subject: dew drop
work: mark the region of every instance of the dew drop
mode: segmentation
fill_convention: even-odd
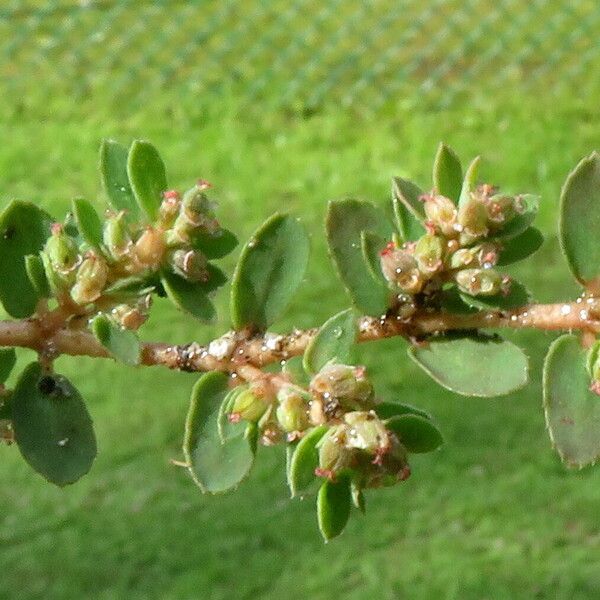
[[[333,336],[338,339],[342,337],[343,333],[343,329],[340,327],[335,327],[333,331]]]
[[[581,311],[580,309],[579,315],[581,320],[586,321],[589,319],[589,313],[586,309],[582,309]]]
[[[565,304],[565,305],[562,306],[560,310],[561,315],[565,316],[571,313],[571,308],[570,306]]]

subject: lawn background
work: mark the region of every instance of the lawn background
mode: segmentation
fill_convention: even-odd
[[[492,400],[462,398],[437,387],[405,357],[405,343],[396,339],[360,347],[359,357],[369,368],[380,396],[419,405],[432,413],[448,442],[438,453],[413,459],[413,476],[401,486],[368,494],[367,517],[354,514],[342,537],[324,546],[317,530],[313,499],[289,501],[281,449],[262,449],[251,477],[233,494],[203,497],[184,471],[168,461],[179,457],[188,396],[196,377],[155,368],[132,369],[101,360],[60,358],[56,368],[70,377],[88,401],[98,434],[99,455],[88,477],[62,491],[47,484],[23,462],[16,447],[0,447],[0,598],[171,598],[175,599],[478,598],[595,598],[600,592],[600,471],[568,471],[561,466],[545,432],[540,390],[541,362],[553,335],[524,332],[509,335],[531,353],[531,386],[511,396]],[[327,200],[349,195],[389,202],[391,176],[401,174],[429,186],[432,159],[440,139],[455,147],[465,162],[478,153],[483,157],[482,178],[509,190],[542,194],[539,225],[548,239],[535,258],[511,271],[528,283],[538,301],[574,299],[578,293],[561,259],[555,232],[558,198],[565,176],[581,157],[600,146],[599,110],[590,99],[571,94],[553,98],[507,90],[488,98],[480,90],[472,99],[442,111],[399,102],[377,113],[325,104],[311,111],[239,106],[235,97],[157,94],[139,106],[116,109],[108,96],[94,99],[95,111],[11,110],[0,120],[0,159],[1,203],[14,197],[33,200],[61,218],[72,197],[81,194],[103,206],[96,163],[100,139],[111,136],[125,143],[140,136],[151,140],[162,151],[173,187],[185,188],[200,177],[213,181],[222,221],[244,240],[274,210],[291,211],[302,219],[312,236],[312,258],[305,282],[288,314],[273,329],[279,331],[315,325],[349,305],[326,255],[322,223]],[[160,301],[142,335],[148,340],[205,342],[227,328],[227,289],[217,297],[221,320],[214,328],[195,324]],[[34,359],[33,353],[22,351],[21,364]],[[234,257],[222,262],[231,269]]]

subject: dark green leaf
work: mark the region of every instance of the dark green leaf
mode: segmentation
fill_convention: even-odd
[[[101,248],[103,236],[103,232],[102,223],[97,213],[91,203],[82,198],[77,198],[72,201],[72,211],[74,216],[80,233],[84,240],[93,248],[97,250]]]
[[[567,334],[560,337],[552,343],[545,360],[543,382],[544,404],[546,423],[553,443],[563,462],[570,467],[580,467],[595,463],[600,456],[600,397],[589,390],[590,379],[586,369],[586,360],[585,351],[576,335]]]
[[[600,244],[598,244],[598,232],[600,228],[600,156],[596,151],[589,156],[583,159],[569,175],[564,185],[561,196],[559,224],[559,232],[562,249],[571,270],[576,279],[583,285],[587,286],[592,285],[592,292],[598,292],[600,288]]]
[[[405,415],[393,417],[386,421],[386,428],[395,433],[401,442],[410,453],[425,453],[433,451],[443,444],[443,439],[441,433],[430,420],[421,416],[413,414],[405,414]]]
[[[218,259],[227,255],[233,251],[238,244],[237,238],[232,232],[222,227],[215,235],[203,234],[196,237],[192,240],[192,245],[195,249],[199,250],[209,259]]]
[[[0,348],[0,385],[4,384],[9,376],[15,364],[16,360],[16,354],[14,349],[10,348]]]
[[[122,328],[106,315],[101,314],[92,319],[91,328],[95,337],[110,353],[115,358],[126,364],[134,366],[140,364],[141,354],[141,347],[140,342],[135,332]]]
[[[44,298],[49,298],[51,295],[51,290],[46,275],[43,262],[39,254],[32,254],[25,257],[25,267],[28,278],[38,296]]]
[[[471,306],[462,299],[461,294],[456,287],[443,290],[440,299],[440,307],[443,311],[455,314],[472,314],[480,310]]]
[[[466,171],[462,184],[458,204],[461,206],[468,202],[471,196],[471,192],[475,190],[480,160],[479,156],[473,159]]]
[[[74,482],[88,472],[96,455],[96,443],[91,418],[79,393],[64,376],[44,374],[39,363],[32,363],[22,373],[13,394],[13,425],[16,441],[25,460],[38,472],[51,482],[61,486]]]
[[[380,259],[381,253],[387,242],[384,238],[373,232],[363,231],[361,234],[361,248],[363,256],[368,268],[369,272],[377,284],[382,284],[387,287],[387,283],[382,271]]]
[[[32,254],[37,254],[43,247],[46,240],[50,235],[52,221],[49,215],[32,203],[19,201],[12,201],[0,216],[0,298],[5,309],[14,318],[24,318],[30,316],[35,311],[38,295],[31,283],[27,274],[25,264],[25,256]]]
[[[392,183],[392,200],[394,213],[398,229],[404,241],[413,241],[418,239],[425,234],[424,224],[425,218],[424,206],[421,197],[423,194],[422,190],[412,182],[398,177],[394,177]]]
[[[347,476],[339,475],[336,480],[325,480],[319,490],[317,501],[318,524],[322,535],[325,541],[329,541],[339,535],[345,527],[349,517],[351,504],[350,478]]]
[[[454,151],[443,143],[439,144],[433,168],[433,181],[434,187],[437,193],[450,199],[457,203],[461,193],[463,178],[460,160]]]
[[[209,275],[206,282],[189,282],[178,275],[167,271],[163,272],[161,280],[166,293],[169,298],[177,307],[202,321],[207,322],[213,321],[216,316],[216,311],[208,295],[226,282],[226,278],[222,271],[213,265],[208,264],[208,269]]]
[[[309,241],[304,228],[294,217],[282,214],[275,214],[268,219],[254,234],[250,240],[243,248],[232,279],[231,298],[231,319],[235,329],[241,329],[248,326],[263,330],[272,324],[281,314],[293,298],[304,276],[308,260],[309,248]]]
[[[522,212],[513,217],[507,224],[498,231],[493,233],[493,237],[501,239],[515,237],[523,233],[530,227],[538,213],[539,207],[539,197],[534,195],[526,194],[520,196],[523,207]]]
[[[130,148],[127,161],[127,173],[131,188],[138,203],[152,223],[157,219],[163,193],[167,190],[167,178],[164,164],[157,150],[151,143],[141,140],[135,140]]]
[[[128,151],[126,147],[113,140],[104,139],[100,149],[100,169],[102,182],[110,204],[115,211],[125,211],[128,221],[137,222],[141,220],[141,212],[130,185],[127,172],[127,165]]]
[[[103,296],[108,296],[116,300],[127,302],[133,299],[153,292],[155,288],[155,282],[141,277],[132,276],[120,279],[108,286],[103,290]]]
[[[223,444],[220,438],[217,423],[221,404],[228,392],[228,378],[226,374],[218,372],[210,372],[200,378],[192,390],[191,402],[186,422],[183,450],[192,477],[203,492],[216,493],[225,492],[236,486],[247,476],[254,461],[255,447],[254,441],[246,436],[246,425],[239,422],[239,434],[230,438]]]
[[[467,396],[492,397],[508,394],[524,386],[528,380],[528,359],[521,349],[510,342],[494,337],[473,336],[469,337],[456,337],[448,336],[433,339],[422,347],[413,346],[409,350],[410,357],[439,384],[452,391]]]
[[[497,264],[499,266],[506,266],[522,260],[535,253],[541,246],[544,240],[543,236],[539,230],[533,227],[530,227],[522,233],[512,238],[505,241],[501,250]]]
[[[12,391],[5,390],[0,396],[0,420],[8,420],[12,421]]]
[[[388,401],[384,401],[375,406],[375,411],[381,419],[386,419],[407,414],[414,414],[429,419],[430,415],[426,412],[418,408],[406,404]]]
[[[318,372],[327,362],[334,360],[339,363],[345,364],[349,361],[351,350],[356,340],[357,332],[356,319],[352,309],[348,309],[333,316],[323,324],[317,333],[308,344],[304,354],[303,366],[307,372],[313,374]]]
[[[519,282],[512,280],[510,286],[510,290],[508,294],[499,294],[491,296],[472,296],[460,291],[460,298],[469,306],[484,310],[496,309],[501,310],[510,310],[527,305],[531,300],[531,296],[527,289]]]
[[[328,430],[327,426],[321,425],[309,431],[300,441],[296,446],[290,459],[288,473],[288,484],[292,498],[307,488],[308,488],[315,478],[314,470],[318,467],[319,461],[319,457],[317,444]]]
[[[373,282],[369,269],[363,257],[361,246],[361,232],[370,231],[386,239],[391,239],[393,233],[391,225],[383,212],[372,204],[364,201],[346,199],[329,202],[326,226],[329,250],[341,279],[349,293],[354,305],[369,315],[381,315],[388,309],[389,292],[383,284],[379,285]]]

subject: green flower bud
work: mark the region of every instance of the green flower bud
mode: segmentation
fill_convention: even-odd
[[[362,411],[348,412],[344,416],[344,420],[348,426],[346,437],[346,443],[347,447],[360,449],[372,454],[387,451],[390,445],[389,435],[384,424],[373,411],[366,412]]]
[[[156,268],[161,263],[165,248],[165,243],[163,233],[155,228],[148,227],[142,234],[136,242],[134,248],[136,258],[141,263],[149,267]]]
[[[474,296],[480,295],[487,296],[498,294],[501,290],[502,280],[501,276],[495,271],[491,269],[466,269],[458,272],[455,276],[456,282],[461,291]]]
[[[75,241],[65,233],[63,227],[59,224],[55,224],[52,229],[52,236],[47,240],[41,255],[46,277],[54,293],[61,293],[67,290],[74,284],[75,280],[76,269],[80,261],[80,257],[78,251]]]
[[[310,391],[315,397],[323,402],[323,412],[327,418],[336,417],[340,411],[368,409],[373,406],[373,388],[366,376],[365,368],[329,363],[324,366],[318,374],[313,377],[310,384]]]
[[[461,269],[474,263],[476,256],[476,251],[473,249],[464,248],[460,248],[450,256],[449,265],[451,269]]]
[[[510,221],[518,213],[514,197],[506,196],[507,195],[495,195],[490,198],[487,203],[487,212],[489,221],[492,227],[500,227]]]
[[[423,280],[416,261],[410,254],[402,250],[395,248],[387,248],[380,253],[380,261],[383,275],[393,289],[411,294],[417,293],[422,290]]]
[[[283,430],[289,433],[296,431],[303,431],[310,426],[308,415],[308,402],[311,398],[302,389],[292,385],[285,385],[278,391],[277,398],[279,404],[276,411],[276,416],[279,424]]]
[[[427,278],[431,278],[436,273],[444,266],[442,261],[444,250],[444,243],[442,239],[436,235],[426,234],[421,237],[416,243],[414,255],[421,273]]]
[[[176,234],[180,239],[187,240],[195,233],[200,232],[206,232],[212,234],[216,233],[221,227],[216,219],[214,212],[214,205],[208,198],[204,192],[205,186],[201,185],[197,185],[185,193],[181,205],[180,213],[175,222],[174,229]]]
[[[319,460],[319,470],[323,475],[334,476],[339,471],[350,466],[353,458],[353,451],[346,447],[346,425],[339,425],[330,428],[317,444]]]
[[[116,215],[108,217],[105,223],[103,233],[103,241],[111,256],[115,260],[119,260],[130,251],[132,245],[132,241],[128,231],[125,219],[125,213],[122,211]]]
[[[488,269],[496,265],[499,257],[498,252],[496,245],[489,243],[485,243],[473,248],[473,251],[476,252],[478,262],[481,267],[485,269]]]
[[[478,239],[487,235],[488,231],[488,215],[485,204],[476,198],[472,198],[459,208],[458,215],[458,224],[462,229],[460,237],[461,243],[468,244]]]
[[[252,422],[257,422],[265,413],[268,407],[267,403],[261,398],[255,395],[251,389],[247,389],[239,394],[236,398],[230,414],[240,418]]]
[[[178,192],[173,189],[163,193],[163,198],[159,210],[158,226],[165,230],[169,229],[174,226],[175,223],[180,211],[181,203],[180,197]]]
[[[76,282],[71,291],[71,297],[77,304],[82,305],[93,302],[99,298],[106,284],[109,271],[106,261],[103,258],[90,253],[82,262],[77,271]]]
[[[207,281],[209,274],[207,268],[207,260],[201,252],[194,250],[186,250],[180,249],[172,252],[169,257],[169,262],[177,274],[189,281],[194,282],[200,282]]]
[[[457,209],[453,202],[449,199],[440,195],[426,197],[424,207],[427,218],[444,235],[448,237],[452,237],[457,235],[456,222],[457,224]]]
[[[126,304],[121,304],[113,308],[111,312],[112,316],[120,325],[126,329],[135,331],[148,319],[148,312],[152,302],[152,297],[149,293],[148,295],[140,298],[134,306]]]

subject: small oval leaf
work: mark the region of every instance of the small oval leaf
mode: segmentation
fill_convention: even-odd
[[[232,232],[222,227],[217,233],[211,235],[207,233],[199,235],[192,240],[192,247],[202,252],[207,259],[219,259],[227,255],[233,251],[238,244],[238,239]]]
[[[103,238],[103,232],[102,223],[96,211],[90,202],[82,198],[77,198],[72,201],[72,211],[80,233],[84,240],[94,249],[100,250]]]
[[[397,227],[401,236],[404,241],[413,241],[418,239],[425,234],[424,221],[426,220],[423,203],[420,199],[424,193],[417,185],[410,181],[396,176],[392,181],[392,199],[393,209]]]
[[[600,457],[600,398],[589,390],[590,379],[586,369],[586,353],[576,335],[566,334],[555,340],[550,347],[544,363],[543,388],[545,418],[551,439],[562,461],[568,466],[579,467],[595,463]]]
[[[393,417],[386,421],[386,428],[395,433],[400,441],[410,453],[425,453],[433,451],[443,444],[443,438],[440,432],[430,420],[421,416],[414,414],[406,414],[399,416]]]
[[[371,203],[352,199],[329,202],[326,227],[329,251],[339,275],[355,306],[369,315],[382,315],[387,309],[390,294],[386,287],[373,282],[369,269],[363,257],[361,246],[361,232],[370,231],[386,239],[391,239],[393,233],[391,225],[383,212]]]
[[[237,424],[238,434],[234,436],[232,431],[228,430],[228,439],[222,443],[218,428],[218,421],[221,404],[228,392],[228,375],[218,372],[209,372],[201,377],[193,388],[190,406],[186,421],[183,450],[191,476],[203,492],[218,493],[227,491],[237,486],[248,474],[253,464],[256,447],[252,435],[246,436],[247,427],[243,421]]]
[[[135,140],[130,148],[127,161],[127,173],[130,185],[138,204],[152,223],[156,220],[162,199],[162,195],[167,189],[167,182],[165,166],[157,150],[151,143],[141,140]]]
[[[499,255],[497,266],[506,266],[522,260],[533,254],[542,246],[544,239],[542,233],[534,227],[530,227],[522,233],[512,238],[505,241]]]
[[[294,449],[289,462],[288,475],[288,485],[293,498],[300,492],[308,488],[315,479],[315,470],[318,466],[319,462],[319,457],[317,448],[317,444],[328,430],[327,426],[323,425],[316,427],[308,432],[300,441]]]
[[[128,365],[135,366],[140,364],[141,356],[141,346],[138,337],[134,332],[121,327],[106,315],[101,314],[92,319],[91,328],[95,337],[111,354],[115,358]]]
[[[336,537],[342,532],[346,525],[349,518],[352,499],[351,500],[350,477],[341,474],[334,480],[326,480],[321,486],[318,493],[317,504],[318,525],[324,540],[328,541]]]
[[[375,406],[375,411],[381,419],[386,419],[407,414],[412,414],[420,416],[429,420],[430,415],[425,411],[407,404],[387,401],[383,401]]]
[[[597,240],[597,234],[600,224],[600,155],[596,152],[583,159],[568,176],[561,193],[559,225],[559,232],[562,249],[572,273],[581,284],[586,286],[592,284],[595,292],[600,289],[600,245]]]
[[[465,337],[444,336],[432,339],[422,347],[412,346],[409,350],[409,356],[429,375],[439,384],[453,392],[467,396],[490,397],[508,394],[524,386],[528,380],[528,358],[519,347],[498,337],[471,336]]]
[[[437,193],[450,199],[457,203],[461,192],[463,179],[461,163],[457,155],[450,147],[443,143],[440,143],[436,155],[433,168],[433,180],[434,188]]]
[[[364,231],[361,234],[361,248],[364,260],[367,265],[369,272],[376,283],[387,287],[387,282],[383,274],[380,260],[381,252],[386,245],[387,241],[380,236],[372,232]]]
[[[348,309],[335,315],[326,321],[308,344],[304,354],[303,365],[307,372],[313,374],[318,372],[327,362],[334,360],[339,363],[347,364],[350,358],[351,350],[356,340],[357,333],[356,320],[352,309]]]
[[[475,189],[480,161],[480,157],[476,156],[469,165],[465,174],[462,184],[458,203],[460,207],[470,200],[471,192]]]
[[[309,250],[309,240],[304,228],[295,218],[284,214],[274,214],[253,235],[242,251],[232,279],[231,298],[231,319],[235,329],[241,329],[248,326],[263,330],[272,324],[288,306],[302,280],[307,266]]]
[[[49,298],[51,294],[50,286],[47,279],[43,262],[39,254],[25,256],[25,267],[28,278],[38,296],[42,298]]]
[[[131,222],[138,222],[141,218],[141,212],[130,185],[127,170],[128,151],[126,147],[113,140],[104,139],[100,149],[100,164],[101,180],[111,206],[115,211],[125,211],[127,220]]]
[[[13,425],[16,441],[25,460],[38,472],[51,482],[61,486],[74,482],[88,472],[96,455],[96,442],[91,419],[84,403],[79,393],[64,376],[44,374],[39,363],[32,363],[22,372],[12,397]]]
[[[49,215],[32,203],[19,201],[12,201],[0,216],[0,299],[7,313],[16,318],[25,318],[34,313],[39,296],[30,281],[26,271],[25,259],[27,255],[40,253],[50,233],[52,221]]]

